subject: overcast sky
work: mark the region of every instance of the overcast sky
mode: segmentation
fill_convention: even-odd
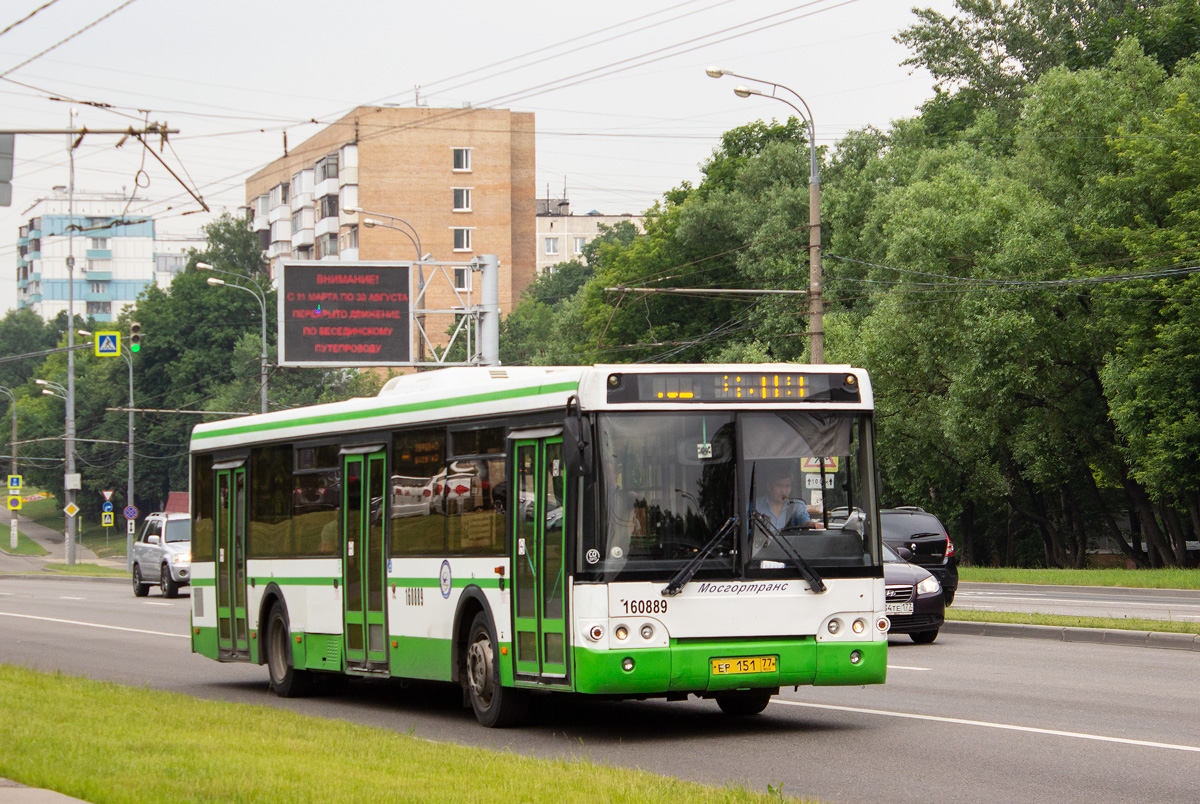
[[[160,156],[218,212],[244,205],[244,179],[282,153],[284,135],[293,147],[356,105],[388,103],[437,107],[486,106],[536,113],[538,196],[568,194],[574,212],[639,213],[683,180],[697,181],[699,164],[711,153],[723,131],[757,119],[785,118],[792,110],[778,101],[734,96],[738,78],[709,79],[704,72],[709,64],[786,85],[802,95],[814,112],[819,143],[834,144],[846,131],[909,116],[932,92],[929,74],[900,65],[908,53],[891,38],[913,22],[912,5],[951,12],[953,0],[664,0],[429,2],[278,0],[50,0],[50,5],[0,35],[0,128],[67,128],[74,109],[77,123],[102,130],[160,121],[180,130]],[[176,179],[132,141],[117,150],[115,136],[91,135],[75,151],[77,191],[137,194],[129,214],[155,215],[159,232],[195,235],[208,219]],[[65,136],[24,135],[17,137],[12,206],[0,209],[0,313],[15,305],[15,240],[32,203],[69,179]],[[0,11],[0,31],[13,25],[49,0],[5,0]]]

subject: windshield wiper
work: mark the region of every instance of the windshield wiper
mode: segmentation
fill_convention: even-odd
[[[665,596],[676,596],[696,573],[705,559],[738,523],[738,516],[732,516],[720,527],[712,539],[686,564],[672,577],[661,593]]]
[[[822,593],[826,591],[826,587],[823,581],[809,562],[801,556],[789,542],[781,536],[780,532],[762,512],[754,511],[749,514],[752,521],[761,531],[778,544],[789,557],[795,562],[797,567],[815,592]]]

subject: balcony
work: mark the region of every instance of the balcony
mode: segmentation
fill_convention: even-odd
[[[305,247],[314,245],[315,239],[315,233],[313,228],[304,228],[294,231],[291,239],[293,248]]]
[[[87,259],[101,259],[108,260],[112,259],[112,249],[87,249],[85,255]]]
[[[339,230],[339,217],[335,215],[331,217],[323,218],[317,221],[315,225],[315,235],[318,236],[328,234],[337,234]]]

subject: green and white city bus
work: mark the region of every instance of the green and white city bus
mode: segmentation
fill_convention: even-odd
[[[757,714],[782,686],[871,684],[885,681],[887,627],[873,451],[872,393],[866,371],[845,366],[749,365],[627,365],[579,367],[452,368],[394,378],[374,397],[198,425],[191,442],[192,580],[192,651],[220,661],[266,664],[272,688],[282,697],[304,694],[325,674],[435,680],[460,684],[483,725],[519,723],[532,693],[566,692],[614,698],[713,698],[727,714]]]

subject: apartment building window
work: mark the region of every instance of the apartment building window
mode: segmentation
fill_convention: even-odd
[[[107,293],[108,289],[108,283],[101,281],[93,281],[89,283],[89,292],[95,294],[100,294]]]
[[[471,159],[471,148],[453,148],[453,170],[457,172],[469,172],[472,170]]]
[[[294,213],[291,218],[293,235],[298,232],[303,228],[303,211],[301,210]]]
[[[287,181],[273,188],[270,193],[270,205],[272,208],[288,204],[290,200],[290,185]]]
[[[294,250],[294,257],[298,260],[313,260],[313,246],[302,246],[304,247],[299,247]]]
[[[454,290],[465,291],[470,290],[470,277],[471,271],[465,267],[453,268],[453,274]]]
[[[321,198],[319,204],[319,218],[338,217],[338,195],[328,195]]]
[[[559,255],[559,239],[556,237],[551,238],[545,238],[545,255]]]
[[[358,225],[352,225],[342,234],[342,249],[358,249]]]
[[[338,176],[338,158],[337,154],[332,154],[316,162],[317,182],[329,179],[336,179]]]
[[[111,302],[87,302],[86,311],[88,315],[105,314],[111,314]]]
[[[467,212],[471,211],[471,188],[453,188],[453,211],[458,212]]]
[[[326,257],[335,256],[338,254],[338,235],[331,233],[326,235],[322,235],[316,238],[316,258],[319,259]]]
[[[454,251],[472,251],[471,238],[471,228],[453,228]]]
[[[94,250],[105,250],[109,248],[108,242],[108,238],[94,237],[90,239],[90,248]]]
[[[574,237],[574,249],[573,253],[576,255],[582,255],[588,239],[584,237]]]

